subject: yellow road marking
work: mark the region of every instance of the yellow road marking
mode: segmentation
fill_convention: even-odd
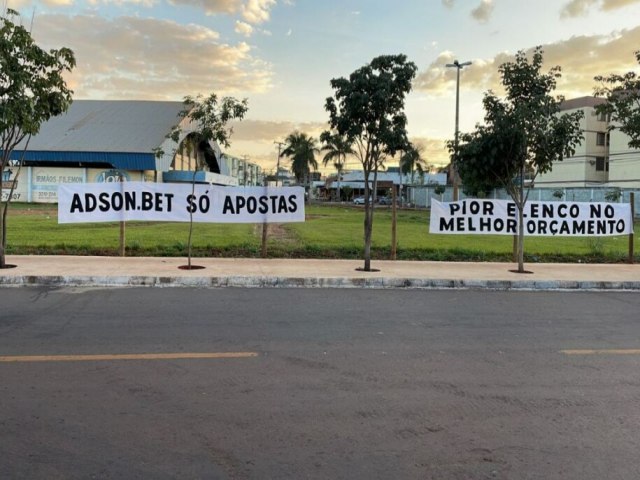
[[[84,361],[103,361],[126,360],[160,360],[183,359],[215,359],[238,358],[246,358],[257,357],[259,353],[253,352],[215,352],[211,353],[158,353],[136,354],[108,354],[86,355],[52,355],[30,356],[0,356],[0,363],[31,362],[61,362]]]
[[[561,350],[561,353],[568,355],[640,355],[640,349],[586,349],[582,350]]]

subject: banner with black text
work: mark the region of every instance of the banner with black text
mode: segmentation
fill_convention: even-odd
[[[524,234],[531,236],[606,236],[625,235],[633,232],[633,222],[630,204],[574,202],[531,202],[526,203],[524,212]],[[432,198],[431,206],[430,233],[441,234],[491,234],[518,235],[518,206],[511,200],[468,199],[444,204]]]
[[[138,221],[188,222],[192,216],[194,222],[225,223],[272,223],[305,222],[304,191],[303,187],[233,187],[201,185],[137,182],[114,182],[60,185],[58,191],[58,223]]]

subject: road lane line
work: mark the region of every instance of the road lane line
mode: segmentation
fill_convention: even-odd
[[[561,350],[560,352],[567,355],[640,355],[640,349],[585,349],[581,350]]]
[[[0,363],[39,362],[62,362],[85,361],[106,361],[129,360],[162,360],[185,359],[215,359],[248,358],[257,357],[259,353],[253,352],[212,352],[210,353],[157,353],[135,354],[108,354],[86,355],[52,355],[18,356],[0,356]]]

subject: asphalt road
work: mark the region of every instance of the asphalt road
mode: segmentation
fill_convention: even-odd
[[[0,288],[0,479],[100,478],[157,479],[623,479],[640,479],[640,295],[636,293],[345,290],[309,289],[119,289],[97,290]],[[209,358],[188,358],[203,353]]]

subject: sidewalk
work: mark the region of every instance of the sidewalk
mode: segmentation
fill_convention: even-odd
[[[446,288],[542,290],[640,290],[640,265],[616,264],[525,264],[525,269],[534,273],[521,274],[510,272],[517,267],[514,263],[466,263],[403,261],[372,261],[371,267],[380,271],[370,272],[357,271],[363,266],[363,260],[321,260],[198,258],[192,259],[192,264],[206,268],[195,270],[184,270],[179,268],[187,263],[186,258],[144,257],[22,256],[8,255],[7,262],[18,267],[0,270],[0,286],[14,286],[31,285],[59,287],[65,286],[94,287],[152,286],[159,287],[189,286],[194,287],[320,287],[343,288]]]

